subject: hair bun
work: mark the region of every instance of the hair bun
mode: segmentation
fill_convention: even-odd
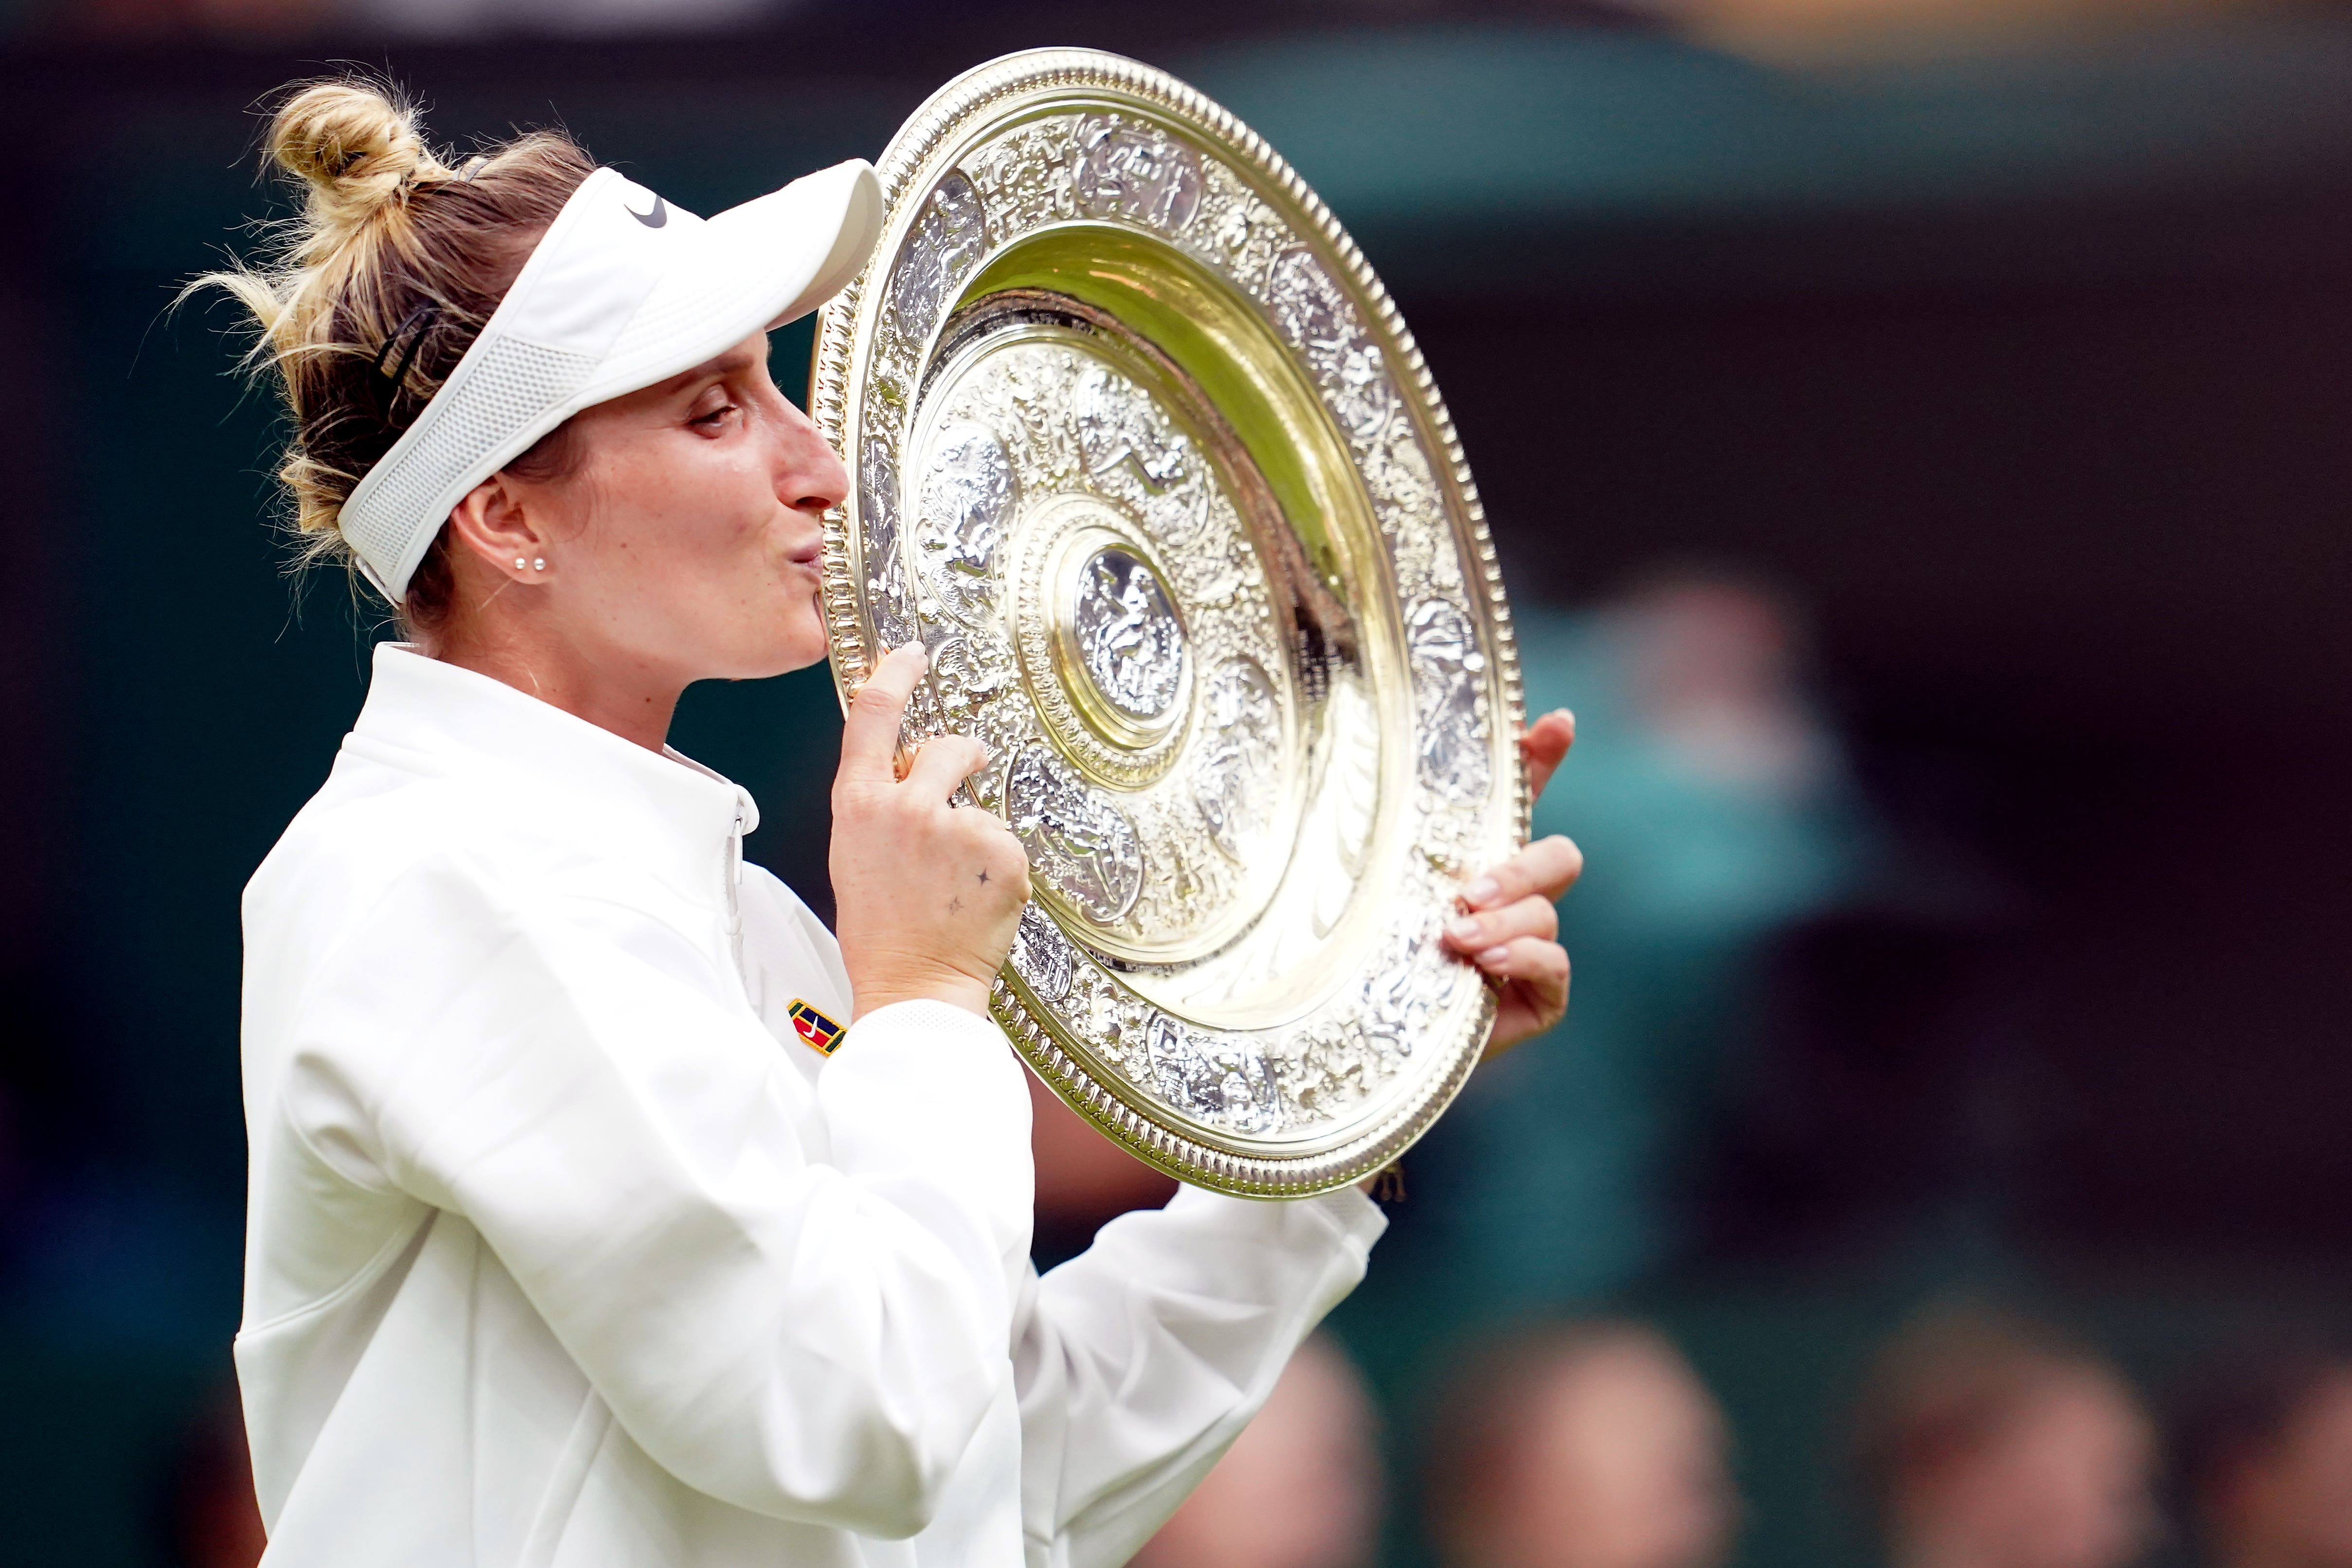
[[[271,123],[268,143],[273,161],[309,185],[309,216],[322,239],[333,244],[394,201],[406,184],[418,175],[446,174],[419,135],[415,109],[373,86],[350,80],[316,83],[297,92],[278,109]]]

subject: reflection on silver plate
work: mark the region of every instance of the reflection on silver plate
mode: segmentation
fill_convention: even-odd
[[[1344,1184],[1384,1165],[1429,1126],[1466,1079],[1492,1022],[1491,994],[1437,939],[1461,880],[1524,842],[1528,803],[1516,746],[1521,697],[1507,610],[1476,497],[1437,392],[1391,301],[1336,220],[1280,158],[1223,110],[1160,71],[1089,50],[1011,55],[949,83],[902,128],[880,164],[890,212],[875,261],[820,320],[811,410],[856,479],[826,531],[824,602],[845,699],[886,648],[919,636],[933,661],[906,722],[910,744],[950,731],[981,738],[992,759],[970,793],[1009,822],[1031,858],[1033,895],[992,1004],[1031,1065],[1076,1110],[1143,1158],[1191,1182],[1255,1196],[1294,1195]]]

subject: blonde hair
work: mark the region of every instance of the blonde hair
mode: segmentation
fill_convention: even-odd
[[[291,500],[297,569],[325,560],[352,563],[336,526],[341,506],[364,473],[406,430],[473,342],[546,228],[595,164],[564,132],[535,130],[463,159],[436,153],[425,140],[415,104],[391,85],[348,78],[291,87],[273,114],[267,139],[268,160],[304,190],[302,211],[276,228],[259,265],[239,262],[191,281],[182,296],[217,287],[241,303],[257,331],[245,364],[278,384],[293,427],[278,475]],[[451,585],[446,531],[420,566],[398,611],[412,627],[436,626],[448,615]],[[571,460],[561,428],[508,467],[526,471],[562,471]]]

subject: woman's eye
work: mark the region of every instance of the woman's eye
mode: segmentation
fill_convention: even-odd
[[[692,417],[689,422],[695,426],[716,429],[730,416],[738,412],[738,405],[730,403]]]

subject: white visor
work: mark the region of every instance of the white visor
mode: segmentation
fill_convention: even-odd
[[[705,221],[605,167],[585,179],[547,230],[478,338],[412,426],[364,475],[341,509],[339,527],[371,582],[396,604],[451,510],[468,491],[575,413],[695,368],[757,331],[802,316],[838,292],[863,267],[877,237],[883,204],[872,166],[858,159],[809,175]]]

